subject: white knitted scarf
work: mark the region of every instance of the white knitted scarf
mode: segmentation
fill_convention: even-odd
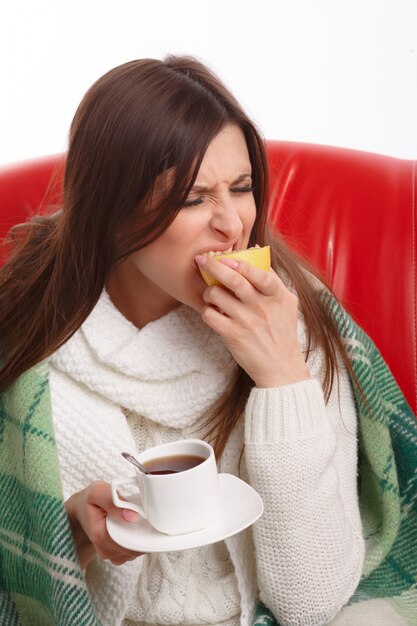
[[[104,290],[96,306],[81,328],[53,357],[53,362],[58,369],[116,404],[161,424],[182,428],[190,425],[205,413],[225,390],[236,363],[220,337],[204,325],[199,314],[184,305],[139,330],[118,311]]]

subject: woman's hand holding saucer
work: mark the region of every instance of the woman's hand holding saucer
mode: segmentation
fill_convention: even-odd
[[[235,359],[254,381],[257,387],[274,387],[294,383],[311,377],[303,356],[297,337],[297,326],[298,304],[297,297],[287,289],[273,269],[268,272],[242,261],[226,258],[220,261],[199,254],[195,259],[198,265],[223,284],[209,287],[205,290],[203,297],[206,304],[202,312],[202,319],[223,338]]]
[[[111,539],[106,527],[106,519],[107,515],[117,519],[121,518],[125,521],[136,522],[139,518],[138,514],[129,510],[116,507],[113,503],[110,485],[103,481],[94,481],[86,488],[74,494],[66,501],[65,505],[70,523],[81,568],[85,569],[92,559],[96,556],[109,560],[116,565],[121,565],[126,562],[133,560],[143,554],[123,548]]]

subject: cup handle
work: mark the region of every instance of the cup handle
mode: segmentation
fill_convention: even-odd
[[[135,476],[131,476],[133,477],[119,479],[115,479],[111,481],[111,489],[113,502],[117,507],[127,509],[134,511],[138,513],[144,518],[146,517],[142,504],[133,502],[129,500],[124,500],[120,499],[117,491],[118,487],[129,485],[137,486],[137,480]]]

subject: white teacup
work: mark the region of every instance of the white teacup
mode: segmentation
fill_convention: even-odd
[[[210,526],[219,518],[220,508],[218,476],[214,452],[211,446],[202,440],[189,439],[173,442],[148,449],[138,456],[139,462],[151,471],[155,471],[159,463],[160,467],[168,462],[176,462],[178,468],[180,459],[187,457],[200,457],[202,461],[189,469],[177,470],[173,473],[137,474],[128,478],[115,479],[111,483],[113,503],[118,507],[135,511],[145,518],[156,530],[169,535],[178,535],[198,531]],[[139,489],[140,503],[120,499],[117,489],[131,484]]]

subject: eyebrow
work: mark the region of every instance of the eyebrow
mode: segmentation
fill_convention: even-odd
[[[252,177],[251,173],[244,173],[237,177],[232,184],[234,185],[239,183],[246,179],[250,178]],[[206,191],[210,189],[205,185],[194,185],[191,190],[191,192],[196,191]]]

